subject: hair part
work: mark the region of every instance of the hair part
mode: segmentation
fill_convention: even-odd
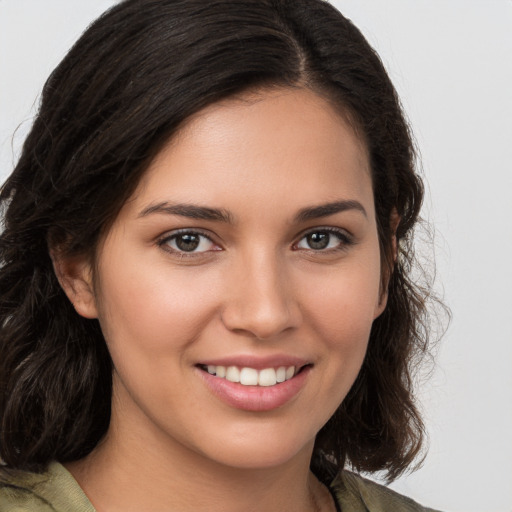
[[[109,426],[113,368],[98,321],[79,317],[63,292],[53,270],[48,247],[93,257],[102,235],[108,230],[125,201],[131,196],[152,159],[190,116],[211,104],[252,89],[271,87],[305,87],[330,99],[349,119],[367,148],[370,161],[383,269],[383,289],[387,291],[388,305],[373,325],[368,350],[359,376],[343,403],[317,436],[312,468],[319,474],[327,473],[332,462],[337,470],[348,464],[360,471],[386,471],[391,480],[408,468],[420,451],[424,433],[412,390],[413,372],[422,356],[428,353],[427,298],[429,290],[418,287],[409,276],[414,259],[412,239],[423,196],[422,182],[415,170],[414,146],[397,96],[381,62],[357,28],[324,0],[127,0],[110,9],[89,27],[49,78],[43,90],[40,108],[14,171],[1,190],[0,200],[4,214],[4,230],[0,238],[0,456],[11,467],[41,472],[51,460],[66,462],[83,458],[98,444]],[[395,234],[390,223],[395,213],[401,218]],[[395,263],[394,236],[399,256]]]

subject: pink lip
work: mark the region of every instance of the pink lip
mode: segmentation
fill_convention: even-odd
[[[214,376],[199,368],[196,369],[208,388],[213,394],[225,403],[240,410],[260,412],[273,410],[284,405],[295,397],[303,387],[311,370],[311,366],[307,366],[292,378],[282,383],[267,387],[255,386],[246,386],[239,383],[234,383],[222,378]],[[225,360],[221,363],[209,363],[209,364],[244,367],[259,368],[260,365],[254,367],[254,360],[249,364],[227,364]],[[286,366],[288,364],[269,364],[265,362],[266,366],[260,366],[263,368]],[[288,366],[294,366],[293,364],[289,364]]]

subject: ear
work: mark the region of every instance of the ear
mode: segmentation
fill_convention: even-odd
[[[393,268],[396,263],[398,259],[398,244],[397,237],[396,233],[401,219],[400,216],[396,210],[396,208],[393,208],[390,218],[390,226],[391,230],[392,240]]]
[[[375,305],[373,320],[374,320],[380,316],[384,311],[387,305],[388,293],[387,286],[384,290],[381,285],[381,290],[379,291],[379,295]]]
[[[389,293],[388,288],[389,282],[398,258],[398,243],[396,234],[400,221],[400,216],[394,207],[390,216],[391,246],[391,259],[385,255],[382,259],[382,269],[383,275],[381,279],[381,286],[378,303],[376,305],[374,319],[382,314],[386,307]]]
[[[98,317],[93,284],[93,278],[92,267],[88,258],[84,255],[67,255],[62,253],[64,252],[57,249],[49,251],[53,263],[53,267],[58,280],[62,288],[78,314],[86,318],[92,319]]]

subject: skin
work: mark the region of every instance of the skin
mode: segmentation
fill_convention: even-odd
[[[83,258],[56,259],[57,275],[79,314],[100,321],[115,367],[112,421],[106,438],[86,459],[67,465],[98,511],[164,510],[163,504],[176,511],[303,510],[334,510],[330,496],[308,469],[316,434],[341,403],[356,378],[364,357],[372,323],[386,305],[380,290],[380,257],[369,165],[364,144],[330,103],[307,89],[275,89],[255,92],[210,106],[193,117],[152,162],[133,197],[126,203],[98,249],[95,266]],[[235,356],[254,358],[295,356],[307,363],[307,374],[297,392],[285,404],[271,410],[249,411],[234,407],[211,392],[198,363]],[[197,219],[155,206],[192,205],[220,210],[228,219]],[[202,234],[196,252],[179,251],[176,229]],[[351,200],[343,211],[310,213],[313,207]],[[327,249],[311,248],[311,232],[329,238]],[[311,219],[298,214],[309,208]]]

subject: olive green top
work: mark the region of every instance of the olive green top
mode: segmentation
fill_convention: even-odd
[[[61,464],[54,462],[49,467],[47,473],[37,474],[11,470],[5,470],[0,473],[0,512],[95,512],[94,508],[82,490],[72,476]],[[435,512],[430,509],[422,507],[412,500],[397,493],[385,487],[365,479],[352,473],[344,471],[331,484],[332,493],[338,500],[339,507],[342,512]]]

